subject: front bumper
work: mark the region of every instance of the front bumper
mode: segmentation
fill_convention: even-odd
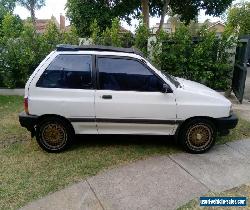
[[[228,117],[218,118],[216,120],[216,124],[218,132],[222,134],[227,134],[229,131],[229,129],[232,129],[236,127],[238,123],[238,118],[234,113]]]
[[[38,116],[30,115],[24,112],[21,112],[19,115],[19,121],[21,126],[25,128],[29,131],[31,132],[32,136],[33,136],[35,131],[35,127],[37,123]]]

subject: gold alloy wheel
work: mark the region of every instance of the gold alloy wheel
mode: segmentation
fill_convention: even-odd
[[[65,131],[64,127],[59,124],[55,123],[52,123],[45,126],[42,132],[42,138],[45,144],[50,147],[54,148],[58,148],[64,145],[66,141],[67,135]]]
[[[199,125],[195,125],[189,129],[187,136],[187,140],[190,146],[197,149],[205,148],[210,144],[212,139],[212,135],[211,131],[209,127],[203,124],[197,124]]]

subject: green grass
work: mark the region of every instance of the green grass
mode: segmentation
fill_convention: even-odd
[[[23,128],[20,128],[20,126],[18,120],[18,113],[22,111],[23,107],[23,97],[13,96],[0,96],[0,148],[11,143],[23,141],[29,139],[29,135],[27,131]]]
[[[214,197],[246,197],[249,199],[250,197],[250,184],[245,184],[243,185],[242,185],[220,193],[216,193],[210,192],[203,196]],[[219,210],[223,210],[226,208],[224,207],[200,207],[199,202],[199,198],[197,198],[190,201],[186,204],[178,208],[177,210],[209,210],[214,209]],[[226,209],[246,209],[250,210],[249,200],[248,201],[248,206],[246,207],[227,207]]]
[[[113,167],[155,155],[167,155],[181,150],[173,144],[172,138],[162,137],[154,137],[150,136],[146,137],[132,136],[108,136],[108,140],[101,136],[86,136],[77,140],[71,149],[59,154],[50,154],[43,151],[40,148],[25,129],[20,127],[18,121],[18,112],[22,111],[23,101],[22,97],[10,96],[0,96],[0,191],[0,209],[16,209],[24,205],[28,202],[60,189],[70,184],[81,180],[89,176],[92,176],[105,169]],[[239,126],[233,130],[231,134],[226,137],[220,137],[218,142],[221,143],[238,139],[250,137],[250,123],[242,120],[240,120]]]
[[[239,121],[237,127],[231,130],[229,135],[223,136],[218,137],[217,140],[217,144],[224,144],[224,143],[232,141],[237,140],[248,138],[250,137],[250,121],[242,120],[244,119],[239,119]]]

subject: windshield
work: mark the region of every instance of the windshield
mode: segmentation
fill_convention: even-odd
[[[163,75],[164,76],[172,83],[177,87],[180,87],[180,84],[177,79],[173,76],[165,72],[161,71],[161,72]]]
[[[180,87],[181,86],[177,79],[173,76],[164,71],[160,70],[162,71],[160,71],[162,75],[168,79],[171,83],[175,85],[175,87]],[[154,66],[150,60],[148,59],[143,58],[151,65]]]

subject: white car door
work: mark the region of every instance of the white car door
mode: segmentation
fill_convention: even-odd
[[[176,123],[176,105],[174,93],[162,93],[164,81],[158,76],[142,62],[133,58],[125,57],[97,56],[98,88],[96,92],[95,103],[96,118],[98,133],[102,134],[106,134],[110,133],[115,134],[153,134],[166,135],[173,134],[177,126]]]
[[[71,54],[58,54],[48,66],[44,66],[44,71],[41,69],[37,74],[30,84],[28,97],[29,103],[29,110],[30,114],[41,116],[42,115],[50,114],[62,116],[71,121],[76,133],[79,134],[96,134],[97,132],[95,118],[94,102],[95,92],[93,87],[92,68],[93,59],[91,55]]]

